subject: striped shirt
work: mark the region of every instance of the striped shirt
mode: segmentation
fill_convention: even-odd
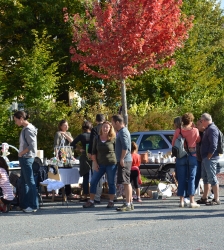
[[[9,181],[9,177],[5,169],[4,169],[0,167],[0,186],[2,189],[3,197],[5,200],[9,200],[10,201],[14,199],[13,191],[12,186],[11,186]]]

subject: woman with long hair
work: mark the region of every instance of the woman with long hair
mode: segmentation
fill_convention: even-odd
[[[196,146],[196,143],[200,142],[200,138],[198,129],[194,127],[193,123],[194,117],[192,113],[185,113],[182,117],[182,126],[176,129],[172,142],[172,145],[174,145],[175,141],[180,134],[185,138],[186,142],[185,148],[188,154],[181,158],[176,158],[176,163],[178,183],[178,190],[177,194],[180,198],[180,202],[179,207],[184,207],[184,198],[186,194],[186,181],[187,179],[188,186],[187,191],[188,189],[188,194],[190,198],[190,208],[197,208],[201,206],[194,201],[195,189],[195,178],[197,170]]]
[[[2,193],[0,196],[0,211],[4,212],[8,212],[10,204],[14,198],[12,187],[10,184],[9,179],[9,175],[8,166],[4,158],[2,157],[0,157],[0,186]]]
[[[115,177],[117,168],[116,164],[115,145],[115,139],[116,135],[114,129],[112,125],[109,121],[106,121],[102,124],[99,135],[97,135],[94,139],[92,153],[92,157],[94,169],[95,170],[92,177],[90,187],[90,200],[82,206],[85,208],[89,208],[94,207],[94,200],[96,192],[96,188],[98,183],[102,176],[106,173],[107,175],[107,179],[109,187],[109,200],[107,208],[114,208],[114,197],[116,189],[115,186]]]
[[[28,122],[29,115],[23,111],[17,111],[14,115],[14,120],[16,125],[24,127],[23,128],[20,134],[19,141],[19,152],[18,156],[21,169],[21,193],[22,191],[20,206],[23,210],[23,211],[28,213],[31,212],[36,212],[38,205],[37,191],[32,168],[32,165],[37,152],[37,129],[32,124]]]

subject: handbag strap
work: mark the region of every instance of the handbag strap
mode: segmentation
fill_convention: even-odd
[[[189,154],[189,150],[187,141],[185,137],[184,138],[181,132],[181,126],[180,128],[180,132],[181,136],[185,139],[186,147],[187,145],[187,150],[186,150]]]

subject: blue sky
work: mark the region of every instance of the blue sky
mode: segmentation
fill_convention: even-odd
[[[221,0],[221,8],[224,9],[224,0]]]

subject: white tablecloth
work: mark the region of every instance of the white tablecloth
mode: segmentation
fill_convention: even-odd
[[[67,168],[63,169],[64,168],[59,168],[59,172],[61,179],[61,180],[65,185],[70,184],[75,184],[82,183],[82,177],[80,177],[79,172],[79,167],[75,167],[71,168]]]

